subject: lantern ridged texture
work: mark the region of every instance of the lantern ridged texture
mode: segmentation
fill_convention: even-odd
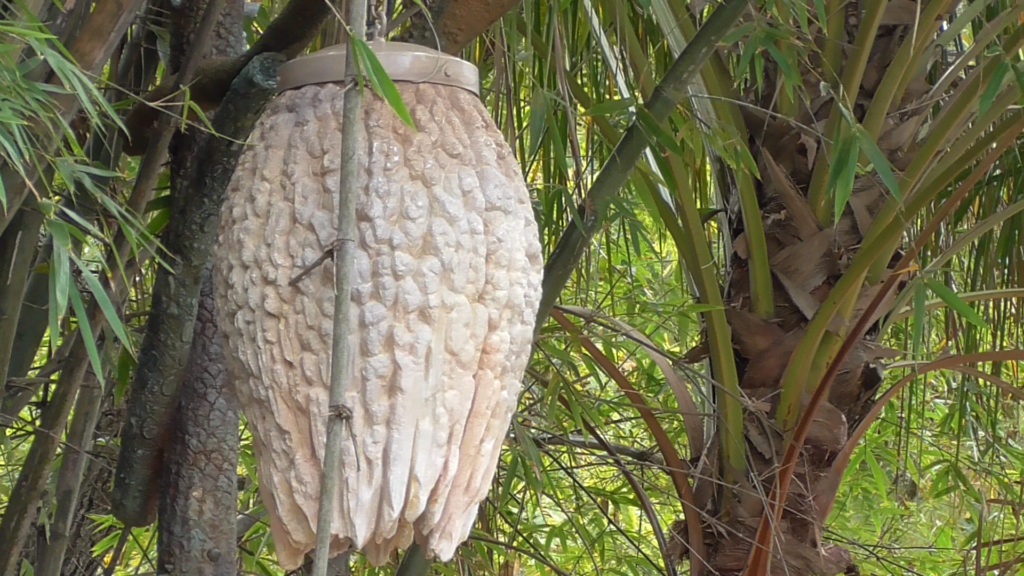
[[[362,152],[366,186],[357,193],[357,243],[348,344],[354,355],[344,403],[353,412],[342,448],[341,482],[334,509],[331,554],[355,547],[379,565],[416,539],[429,557],[447,560],[468,535],[493,476],[529,355],[541,289],[542,259],[530,198],[515,158],[476,95],[458,87],[397,82],[418,129],[408,128],[385,102],[366,91],[364,110],[367,147]],[[221,323],[229,344],[239,399],[250,425],[259,466],[261,496],[268,510],[279,562],[284,569],[297,568],[314,545],[328,409],[328,385],[334,302],[334,271],[331,261],[311,268],[336,242],[343,85],[315,84],[282,93],[259,120],[233,178],[224,209],[216,279]]]

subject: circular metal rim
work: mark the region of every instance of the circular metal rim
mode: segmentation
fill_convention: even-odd
[[[418,45],[399,42],[372,41],[367,43],[378,58],[389,77],[396,82],[428,83],[460,87],[480,96],[478,69],[470,63],[450,55]],[[311,84],[342,82],[346,80],[345,70],[346,50],[345,45],[336,45],[311,54],[297,58],[286,63],[280,68],[278,85],[280,92]]]

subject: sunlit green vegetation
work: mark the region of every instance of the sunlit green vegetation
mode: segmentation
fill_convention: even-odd
[[[520,162],[533,198],[545,255],[557,254],[559,239],[576,224],[623,134],[634,127],[649,146],[614,196],[538,337],[494,485],[473,534],[452,563],[434,565],[437,574],[645,574],[690,573],[690,559],[681,560],[685,489],[695,478],[716,488],[757,473],[757,454],[781,449],[788,436],[772,432],[798,414],[855,322],[859,290],[893,279],[893,297],[866,331],[884,351],[885,375],[873,399],[898,386],[849,456],[842,480],[821,540],[849,549],[862,574],[1017,574],[1024,570],[1024,394],[1021,299],[1024,294],[1024,27],[1024,5],[1012,0],[965,2],[834,1],[757,3],[714,42],[717,52],[662,121],[644,105],[718,5],[657,0],[575,0],[521,3],[460,53],[481,70],[483,100]],[[122,85],[117,66],[134,51],[155,59],[173,23],[155,17],[131,27],[124,49],[92,71],[79,68],[56,36],[27,19],[0,22],[0,206],[0,360],[6,375],[0,424],[0,518],[9,524],[19,477],[32,467],[54,473],[32,505],[31,535],[9,574],[33,575],[58,506],[58,472],[85,437],[92,438],[67,559],[115,562],[117,574],[156,573],[157,528],[137,527],[126,534],[108,502],[126,403],[158,268],[169,264],[156,237],[173,217],[164,171],[139,195],[139,161],[121,155],[123,113],[160,79],[164,66],[153,66],[142,84]],[[824,230],[834,227],[869,180],[889,203],[872,216],[884,222],[850,249],[835,242],[838,266],[811,300],[819,306],[833,293],[841,331],[801,319],[800,330],[823,335],[796,352],[801,368],[778,374],[779,414],[762,409],[738,387],[748,361],[732,348],[726,309],[765,307],[776,321],[788,289],[779,278],[772,226],[795,215],[764,190],[773,185],[769,142],[790,137],[794,154],[775,168],[797,186]],[[244,420],[239,431],[239,573],[280,574],[258,490],[257,466]],[[251,45],[283,8],[283,0],[266,0],[245,24]],[[898,25],[879,17],[874,26],[886,39],[861,38],[856,23],[889,7],[920,25]],[[730,516],[702,509],[706,544],[730,532]],[[857,62],[875,79],[871,91],[845,84]],[[33,460],[29,449],[43,437],[59,440],[60,450]],[[909,37],[912,48],[885,67],[869,57],[881,49],[895,55]],[[356,556],[353,574],[392,574],[396,567],[373,568]],[[894,109],[905,91],[921,92],[913,109]],[[765,500],[775,469],[750,486]],[[894,146],[892,128],[906,121],[908,145]],[[888,65],[922,73],[888,79]],[[76,369],[86,380],[69,389],[63,380]],[[205,127],[192,108],[190,130]],[[799,302],[784,311],[799,318]],[[398,16],[420,4],[404,2]]]

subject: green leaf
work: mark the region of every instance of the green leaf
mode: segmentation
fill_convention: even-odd
[[[116,308],[115,308],[106,291],[92,271],[77,257],[72,255],[78,267],[82,277],[85,281],[101,309],[109,325],[115,334],[128,351],[132,351],[133,347],[132,342],[120,317]]]
[[[881,496],[885,495],[888,491],[889,480],[888,476],[882,469],[869,446],[864,446],[865,458],[871,472],[877,494]]]
[[[1011,68],[1009,63],[1004,57],[999,63],[995,70],[979,100],[979,116],[985,115],[994,103]]]
[[[791,57],[787,57],[775,44],[770,42],[765,44],[765,48],[776,62],[779,68],[783,73],[784,82],[783,86],[786,91],[788,96],[792,97],[794,87],[798,87],[802,85],[803,80],[797,68],[798,64]]]
[[[164,194],[154,198],[147,203],[142,213],[148,213],[159,210],[170,210],[172,203],[172,199],[170,194]]]
[[[729,46],[753,34],[757,28],[757,23],[753,22],[748,22],[735,27],[729,32],[722,37],[720,44],[724,46]]]
[[[70,262],[72,246],[68,228],[63,221],[48,218],[45,222],[46,228],[50,232],[53,244],[53,253],[48,267],[49,276],[48,280],[49,296],[48,323],[51,347],[55,347],[59,338],[62,333],[60,325],[66,311],[70,292],[77,289],[73,287],[70,270]]]
[[[94,545],[93,550],[93,555],[96,557],[103,557],[112,550],[119,540],[121,535],[122,530],[118,530],[107,535]]]
[[[136,360],[128,350],[121,348],[118,357],[116,369],[116,384],[114,390],[114,399],[116,406],[120,404],[126,396],[130,388],[132,381],[132,377],[136,368],[137,364]]]
[[[92,222],[84,218],[75,211],[67,207],[62,207],[62,211],[68,218],[72,220],[89,234],[97,238],[101,238],[103,234]],[[71,227],[70,232],[80,240],[84,240],[84,236],[76,227]]]
[[[62,312],[57,310],[57,305],[48,306],[47,312],[48,320],[49,344],[51,352],[56,349],[61,332],[60,328]],[[58,291],[51,265],[49,270],[48,293],[49,302],[56,303],[58,298],[57,293]]]
[[[54,242],[50,270],[50,281],[53,285],[51,306],[55,307],[55,313],[58,319],[63,316],[67,308],[69,294],[71,290],[70,257],[68,250],[65,245]]]
[[[72,307],[78,320],[78,324],[82,341],[86,348],[87,354],[97,379],[101,385],[104,385],[103,371],[101,357],[97,345],[97,341],[92,330],[86,310],[80,294],[78,290],[71,290],[70,297]]]
[[[637,111],[637,122],[652,143],[657,142],[663,149],[671,152],[674,154],[682,156],[684,153],[676,137],[663,127],[646,109],[641,107]]]
[[[839,220],[852,194],[857,162],[859,153],[857,141],[844,131],[839,138],[839,142],[832,159],[829,179],[827,188],[833,191],[835,214],[835,221]]]
[[[528,124],[529,144],[529,150],[528,154],[531,158],[536,155],[543,141],[543,135],[547,128],[546,120],[548,115],[547,110],[548,106],[546,93],[541,90],[537,90],[533,95],[529,109],[529,120]]]
[[[523,467],[523,474],[522,478],[531,491],[537,495],[541,495],[545,493],[543,476],[544,464],[540,451],[530,434],[530,432],[524,429],[520,429],[521,436],[517,436],[522,451],[521,456]]]
[[[926,307],[926,289],[923,283],[919,282],[915,282],[913,298],[913,319],[911,328],[912,336],[912,346],[913,356],[916,358],[920,357],[923,339],[923,331],[925,319]]]
[[[633,98],[624,98],[620,99],[615,99],[595,104],[583,112],[583,115],[594,117],[595,116],[613,116],[626,111],[636,105],[636,100]]]
[[[983,501],[981,494],[978,491],[974,484],[963,471],[956,461],[950,464],[950,467],[952,474],[961,489],[965,492],[977,502]]]
[[[403,100],[397,87],[387,74],[379,60],[367,43],[363,40],[350,36],[350,45],[360,70],[364,73],[375,93],[386,101],[405,124],[414,130],[417,129],[414,121]]]
[[[854,134],[856,135],[860,148],[867,156],[871,162],[873,167],[884,184],[896,200],[903,202],[903,197],[899,182],[888,159],[878,146],[874,140],[860,124],[854,125]]]
[[[945,302],[948,306],[974,325],[980,328],[986,328],[988,324],[982,317],[953,291],[945,285],[928,279],[926,283],[929,289]]]
[[[1024,62],[1018,62],[1012,66],[1012,70],[1019,92],[1018,99],[1018,103],[1024,104]]]
[[[759,52],[764,40],[763,36],[759,35],[752,35],[744,45],[741,53],[739,63],[737,68],[739,77],[746,77],[749,73],[749,66],[754,60],[754,56]],[[758,77],[758,82],[760,88],[760,78]]]

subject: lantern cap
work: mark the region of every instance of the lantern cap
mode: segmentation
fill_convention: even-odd
[[[385,71],[392,80],[398,82],[429,83],[453,86],[468,90],[479,96],[479,73],[476,67],[468,62],[447,54],[415,44],[398,42],[372,41],[367,43],[381,63]],[[345,80],[345,65],[347,49],[345,45],[336,45],[292,60],[280,66],[278,88],[283,91],[311,84],[341,82]]]

